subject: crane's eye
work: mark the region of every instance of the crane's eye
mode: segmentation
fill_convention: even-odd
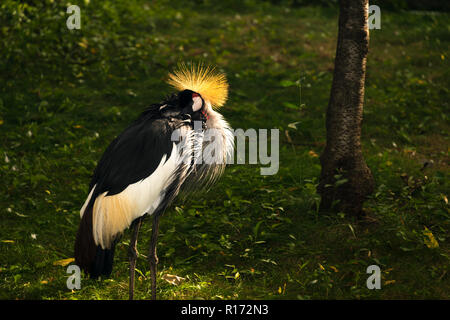
[[[192,99],[193,98],[201,96],[197,93],[193,93],[192,95]]]

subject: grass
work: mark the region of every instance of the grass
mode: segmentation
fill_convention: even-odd
[[[367,72],[363,137],[364,154],[376,180],[376,191],[366,203],[367,218],[358,222],[343,214],[323,215],[316,210],[319,197],[315,191],[320,170],[318,157],[325,144],[325,113],[330,91],[337,32],[337,10],[329,8],[254,5],[248,0],[240,8],[216,7],[210,4],[180,6],[166,0],[147,4],[143,1],[85,3],[81,5],[82,29],[70,31],[65,26],[66,6],[50,1],[34,6],[21,5],[9,0],[1,4],[0,79],[0,216],[0,299],[127,299],[128,289],[127,230],[117,245],[114,270],[111,278],[102,281],[82,278],[81,290],[67,290],[67,266],[54,265],[58,260],[72,258],[80,207],[87,195],[90,176],[107,144],[149,104],[160,101],[170,90],[163,80],[178,61],[201,60],[216,64],[227,73],[231,88],[229,101],[222,111],[234,128],[280,128],[280,170],[275,176],[260,176],[259,165],[230,165],[219,183],[208,192],[196,195],[188,202],[177,200],[161,221],[159,245],[158,299],[449,299],[449,172],[448,79],[449,39],[448,14],[391,13],[382,11],[382,29],[371,32]],[[150,298],[149,268],[145,258],[149,244],[150,221],[146,220],[140,235],[136,287],[136,299]],[[381,267],[382,290],[368,290],[366,268],[373,263]],[[186,278],[179,286],[172,285],[163,279],[166,273]]]

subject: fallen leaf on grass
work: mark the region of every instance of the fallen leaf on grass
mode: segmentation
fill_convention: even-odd
[[[173,285],[178,285],[186,279],[175,275],[165,274],[162,277],[162,279]]]
[[[430,248],[435,248],[439,247],[439,245],[433,234],[429,229],[425,227],[424,234],[427,238],[424,238],[424,242],[427,247]]]
[[[334,266],[330,266],[330,267],[333,271],[337,273],[338,272],[339,272],[337,268]]]
[[[317,153],[312,150],[311,149],[308,153],[310,157],[314,158],[319,157]]]
[[[76,260],[73,258],[68,258],[66,259],[58,260],[54,262],[53,261],[53,265],[57,266],[57,265],[61,266],[65,266],[71,263],[72,262]]]

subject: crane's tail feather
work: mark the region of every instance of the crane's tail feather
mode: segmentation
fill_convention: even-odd
[[[89,274],[91,278],[97,278],[103,275],[108,277],[112,271],[115,245],[115,241],[111,244],[111,248],[107,249],[103,249],[101,246],[96,244],[94,240],[93,233],[92,205],[89,205],[85,210],[80,223],[76,238],[75,247],[75,262],[85,273]]]
[[[112,271],[115,247],[115,241],[109,249],[103,249],[98,245],[96,249],[96,254],[90,274],[91,278],[97,278],[103,275],[109,277]]]

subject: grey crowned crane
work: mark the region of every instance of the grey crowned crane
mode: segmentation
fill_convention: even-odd
[[[189,192],[207,187],[219,177],[224,169],[227,157],[232,154],[234,147],[234,138],[229,126],[220,113],[215,110],[225,104],[228,93],[228,86],[225,75],[218,72],[212,67],[202,65],[188,66],[181,64],[178,69],[169,75],[168,83],[178,91],[159,104],[153,104],[119,135],[109,145],[98,163],[89,186],[89,194],[80,211],[81,219],[75,242],[75,263],[93,278],[110,275],[112,271],[115,245],[120,235],[128,228],[132,229],[129,250],[130,269],[129,298],[133,299],[135,270],[137,255],[136,245],[139,231],[143,218],[150,215],[153,219],[151,242],[148,258],[150,268],[152,299],[156,299],[156,266],[158,262],[156,250],[159,222],[161,216],[181,190]],[[213,150],[211,159],[205,159],[205,149]]]

